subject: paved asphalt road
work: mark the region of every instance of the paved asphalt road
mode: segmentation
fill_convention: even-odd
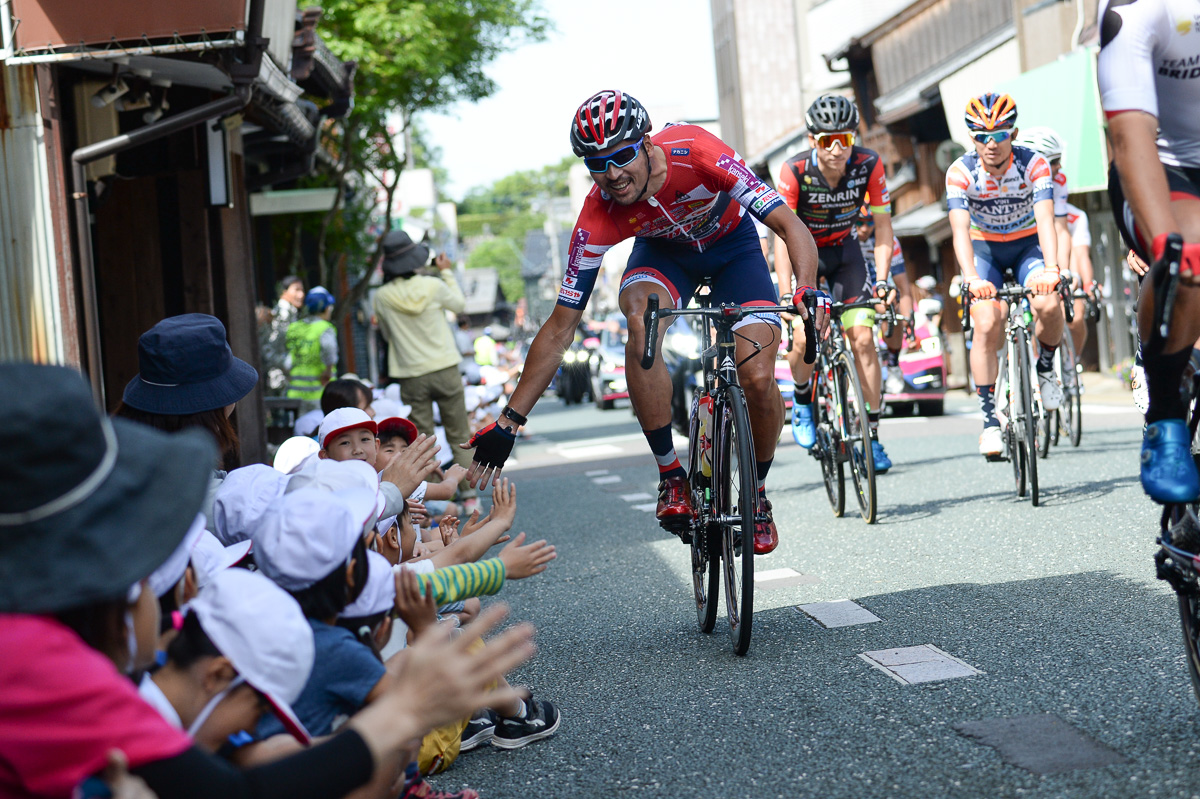
[[[655,472],[629,410],[565,409],[549,397],[535,411],[512,473],[519,488],[518,528],[556,543],[560,557],[545,575],[504,588],[515,615],[538,625],[539,654],[513,678],[563,708],[558,736],[508,753],[491,747],[465,754],[449,773],[433,780],[441,789],[470,785],[489,797],[1009,797],[1200,797],[1200,708],[1189,686],[1173,594],[1154,579],[1152,561],[1157,515],[1135,478],[1141,419],[1122,404],[1086,406],[1082,447],[1059,446],[1041,466],[1042,508],[1015,498],[1008,464],[987,464],[975,452],[979,416],[966,398],[953,400],[944,418],[885,420],[882,436],[896,467],[879,481],[880,523],[869,528],[858,516],[832,517],[815,462],[786,438],[767,482],[783,544],[755,563],[758,571],[791,569],[793,586],[757,590],[752,648],[745,659],[733,656],[721,615],[712,636],[698,633],[691,603],[687,549],[653,523]],[[930,644],[982,674],[922,684],[904,684],[858,657],[864,652]],[[825,629],[795,606],[849,598],[879,618],[875,623]],[[1054,727],[1008,734],[997,749],[957,731],[955,725],[1026,716]],[[1107,764],[1061,771],[1089,751]]]

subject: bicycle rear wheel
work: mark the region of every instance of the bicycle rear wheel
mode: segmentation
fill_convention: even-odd
[[[1037,441],[1037,451],[1040,457],[1044,459],[1048,457],[1050,447],[1051,443],[1056,443],[1057,429],[1057,420],[1055,411],[1049,411],[1046,415],[1040,422],[1038,426]]]
[[[699,629],[704,633],[711,633],[715,625],[719,595],[720,563],[719,549],[712,544],[716,537],[708,520],[711,516],[709,479],[703,475],[701,464],[698,407],[698,394],[693,397],[689,427],[689,470],[693,507],[699,511],[700,523],[693,523],[691,534],[691,551],[694,598]]]
[[[1061,375],[1064,388],[1064,403],[1061,409],[1061,424],[1064,431],[1068,432],[1072,446],[1076,447],[1080,446],[1082,427],[1082,395],[1078,363],[1069,330],[1064,330],[1064,338],[1060,346],[1062,370]]]
[[[1025,451],[1025,461],[1032,505],[1036,507],[1039,502],[1039,492],[1036,449],[1038,420],[1036,407],[1033,401],[1032,382],[1035,378],[1031,369],[1030,350],[1027,331],[1019,327],[1016,332],[1017,373],[1020,378],[1020,404],[1019,414],[1022,421],[1023,441],[1021,443]]]
[[[754,578],[753,534],[757,507],[757,482],[754,451],[749,419],[742,390],[735,385],[726,389],[719,416],[720,420],[714,466],[714,489],[722,542],[722,557],[729,631],[735,654],[743,655],[748,651],[752,629]]]
[[[1193,592],[1183,593],[1177,593],[1177,597],[1185,648],[1187,652],[1187,659],[1188,671],[1194,695],[1200,702],[1200,596]]]
[[[877,503],[875,473],[867,406],[864,399],[853,358],[849,352],[842,352],[835,363],[835,368],[839,375],[838,383],[842,391],[841,404],[842,435],[849,461],[851,475],[862,518],[869,524],[873,524],[877,517]]]
[[[817,455],[820,461],[826,493],[835,517],[843,517],[845,505],[845,479],[843,462],[839,456],[842,444],[840,436],[836,399],[839,395],[836,385],[837,379],[821,365],[813,379],[819,379],[818,387],[822,401],[818,401],[818,415],[815,446],[818,450]]]

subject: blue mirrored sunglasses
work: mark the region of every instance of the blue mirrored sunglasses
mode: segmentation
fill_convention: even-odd
[[[610,164],[618,168],[626,167],[635,159],[644,141],[640,138],[637,142],[620,149],[610,155],[602,157],[589,157],[584,159],[584,164],[591,173],[602,173],[606,172]]]
[[[1012,134],[1012,130],[997,130],[993,131],[979,132],[973,134],[974,140],[979,143],[986,144],[993,141],[998,143],[1005,141],[1010,138]]]

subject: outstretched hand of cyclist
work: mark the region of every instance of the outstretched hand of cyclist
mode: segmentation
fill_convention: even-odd
[[[796,310],[797,315],[806,320],[808,319],[808,297],[812,296],[815,309],[814,327],[819,337],[826,333],[829,324],[832,301],[830,295],[826,292],[808,287],[804,287],[793,294],[791,303]]]
[[[512,450],[516,440],[515,431],[511,432],[494,422],[475,433],[468,442],[460,444],[461,449],[476,449],[474,458],[466,476],[468,484],[482,491],[488,484],[495,485],[499,483],[503,467]]]

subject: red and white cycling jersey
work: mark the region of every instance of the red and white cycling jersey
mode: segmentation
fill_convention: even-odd
[[[1200,0],[1108,0],[1101,14],[1101,49],[1098,59],[1097,74],[1101,103],[1108,118],[1125,111],[1142,111],[1157,118],[1159,131],[1157,141],[1160,161],[1169,166],[1200,167],[1200,8]]]
[[[570,308],[582,308],[588,301],[606,251],[629,237],[661,238],[701,252],[738,227],[747,211],[761,221],[783,203],[776,191],[756,177],[733,149],[704,129],[694,125],[669,125],[651,138],[654,144],[662,149],[668,158],[666,183],[655,195],[628,206],[619,205],[597,186],[588,193],[570,240],[566,270],[557,303]]]
[[[1053,184],[1050,166],[1044,157],[1031,149],[1015,144],[1006,170],[999,178],[988,172],[976,152],[970,152],[957,159],[946,172],[946,196],[949,210],[969,210],[971,221],[970,235],[973,240],[1008,241],[1037,234],[1033,205],[1042,200],[1053,200]]]
[[[1052,177],[1053,187],[1054,212],[1056,217],[1068,216],[1068,197],[1069,193],[1068,184],[1068,179],[1066,173],[1061,169]]]
[[[1092,242],[1087,213],[1072,204],[1067,204],[1067,220],[1068,228],[1072,241],[1072,247],[1084,246],[1089,248]]]

